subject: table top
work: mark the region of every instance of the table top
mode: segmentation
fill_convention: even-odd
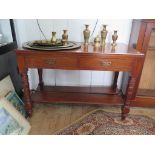
[[[130,47],[126,44],[122,43],[118,43],[116,47],[114,48],[112,48],[111,44],[106,44],[105,47],[101,47],[95,48],[93,44],[91,42],[88,46],[84,46],[81,42],[81,48],[69,50],[52,51],[35,50],[26,49],[24,48],[19,48],[16,50],[17,54],[24,53],[24,54],[29,53],[64,53],[62,54],[67,53],[65,54],[70,53],[77,53],[93,55],[93,54],[106,55],[104,54],[108,55],[106,54],[119,55],[121,54],[126,55],[132,55],[143,56],[143,53],[140,52],[135,49],[134,49]]]

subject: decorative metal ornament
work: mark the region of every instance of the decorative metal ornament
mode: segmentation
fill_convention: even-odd
[[[88,45],[89,41],[90,34],[89,25],[85,25],[86,29],[83,31],[84,39],[84,45]]]
[[[116,40],[118,39],[117,31],[115,30],[114,30],[114,34],[112,36],[113,43],[111,44],[113,48],[114,47],[118,44],[116,44]]]
[[[76,49],[81,47],[81,44],[76,42],[68,41],[68,42],[67,46],[63,46],[61,40],[57,39],[57,43],[54,45],[53,46],[50,40],[48,42],[44,43],[46,41],[40,40],[38,40],[26,42],[22,44],[22,47],[28,49],[35,50],[39,50],[44,51],[42,50],[49,51],[54,51],[65,50]]]
[[[52,32],[51,44],[54,45],[56,44],[57,40],[56,36],[56,32]]]
[[[64,34],[63,32],[62,39],[62,44],[65,46],[69,45],[68,44],[68,36],[67,32],[69,32],[67,30],[63,30]]]
[[[106,29],[107,25],[103,25],[103,28],[101,32],[101,45],[104,46],[105,46],[105,42],[107,35],[108,31]]]
[[[94,42],[94,46],[96,47],[100,47],[100,38],[97,34],[97,37],[95,37]]]

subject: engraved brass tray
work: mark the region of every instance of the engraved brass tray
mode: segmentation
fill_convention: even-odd
[[[38,40],[34,41],[31,41],[23,43],[22,47],[27,49],[38,50],[44,50],[49,51],[54,50],[52,51],[59,50],[66,50],[80,48],[81,46],[81,44],[76,42],[70,41],[68,41],[68,44],[66,46],[61,43],[61,40],[59,40],[55,43],[57,44],[53,44],[49,41],[43,40]]]

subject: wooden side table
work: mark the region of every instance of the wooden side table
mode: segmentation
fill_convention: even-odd
[[[62,103],[69,103],[92,104],[97,104],[120,105],[122,108],[122,119],[126,119],[125,118],[129,112],[130,102],[135,97],[137,89],[137,81],[139,78],[142,68],[143,54],[131,48],[124,44],[118,44],[115,49],[112,49],[110,44],[107,44],[104,49],[100,48],[96,49],[90,44],[87,48],[83,46],[80,49],[64,51],[39,51],[24,49],[20,49],[16,50],[17,58],[18,62],[19,70],[22,76],[24,91],[25,103],[25,107],[27,112],[31,117],[32,113],[32,103],[35,102],[39,103],[40,102],[47,103],[51,102]],[[114,83],[112,87],[84,87],[54,86],[52,87],[48,86],[44,86],[42,75],[42,68],[53,69],[78,70],[88,70],[109,71],[113,71],[116,73],[114,79]],[[30,92],[27,72],[29,68],[37,68],[39,77],[39,85],[37,90],[30,96]],[[130,77],[127,86],[126,92],[124,96],[121,91],[117,89],[117,80],[119,71],[130,72]]]

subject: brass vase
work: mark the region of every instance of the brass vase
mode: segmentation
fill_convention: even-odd
[[[52,32],[51,44],[54,45],[56,44],[57,40],[56,36],[56,32]]]
[[[84,45],[88,45],[89,41],[90,34],[89,25],[85,25],[86,29],[83,31],[84,39]]]
[[[113,40],[112,44],[111,44],[113,48],[117,45],[116,42],[116,41],[118,38],[117,32],[118,31],[114,30],[114,34],[112,36],[112,40]]]
[[[108,31],[106,29],[107,25],[103,25],[103,28],[101,32],[101,45],[104,46],[105,46],[105,42],[107,35]]]
[[[67,30],[63,30],[64,33],[62,35],[62,44],[65,46],[69,45],[68,44],[68,32],[67,34],[68,31]]]

